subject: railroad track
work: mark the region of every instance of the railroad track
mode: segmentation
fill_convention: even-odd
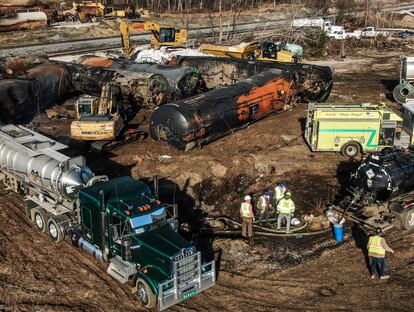
[[[109,37],[104,37],[85,39],[81,39],[70,41],[64,41],[49,43],[32,44],[21,46],[14,46],[0,47],[0,58],[26,55],[47,54],[50,56],[56,56],[89,52],[101,50],[107,50],[121,48],[121,40],[120,36],[113,36]],[[276,21],[272,21],[248,23],[239,24],[234,27],[224,27],[223,33],[226,34],[228,30],[233,33],[246,33],[254,31],[266,31],[278,26],[280,26],[287,22],[286,20],[278,20]],[[216,26],[214,27],[209,27],[195,28],[190,30],[189,38],[195,41],[199,39],[213,36],[213,33],[217,33],[220,27]],[[151,35],[150,33],[143,33],[130,36],[132,42],[144,45],[150,43]]]
[[[47,54],[50,56],[56,56],[76,54],[121,48],[121,40],[120,36],[112,36],[110,37],[104,37],[81,39],[69,41],[62,41],[50,43],[44,43],[14,46],[0,46],[0,58],[26,55]],[[272,20],[249,23],[241,23],[234,26],[223,26],[223,33],[225,34],[229,31],[235,33],[248,33],[254,31],[268,31],[274,29],[274,27],[289,25],[290,19],[281,19],[277,20]],[[212,27],[205,27],[190,29],[190,33],[189,38],[195,40],[213,36],[213,33],[218,33],[219,27],[216,26]],[[151,33],[143,33],[130,36],[131,41],[141,44],[150,44]],[[405,9],[414,9],[414,4],[410,4],[383,8],[382,12],[390,12]],[[335,15],[329,15],[324,18],[331,19],[336,17]],[[351,15],[355,15],[361,12],[355,12]]]

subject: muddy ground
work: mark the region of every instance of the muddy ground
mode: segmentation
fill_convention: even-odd
[[[324,205],[333,199],[357,163],[334,153],[311,153],[302,136],[306,106],[299,105],[291,111],[273,115],[259,122],[197,150],[186,152],[178,151],[164,143],[154,142],[149,139],[118,148],[106,158],[87,153],[89,164],[97,174],[104,173],[112,177],[129,174],[136,178],[149,179],[157,173],[161,178],[161,191],[166,201],[179,203],[182,220],[193,226],[202,215],[212,217],[224,215],[237,219],[239,205],[244,194],[252,193],[256,195],[266,188],[272,187],[276,181],[284,180],[292,191],[299,215],[310,213],[320,215]],[[239,239],[215,237],[210,245],[204,244],[202,248],[216,251],[215,256],[219,259],[218,284],[213,288],[169,310],[173,311],[314,311],[350,310],[355,311],[411,311],[414,303],[413,232],[391,231],[387,236],[390,246],[396,250],[396,254],[388,256],[392,277],[389,281],[370,280],[363,251],[367,239],[365,233],[348,222],[346,226],[346,242],[338,247],[333,244],[330,232],[310,237],[276,238],[268,239],[258,238],[251,248]],[[20,198],[12,194],[5,194],[0,201],[0,310],[33,311],[131,311],[143,310],[126,285],[122,286],[105,274],[105,268],[67,242],[53,244],[46,235],[38,233],[25,217]],[[378,101],[389,102],[389,93],[398,78],[399,57],[404,51],[369,49],[354,50],[344,60],[332,59],[314,62],[333,67],[335,84],[329,101]],[[45,121],[41,115],[32,125],[38,125],[38,130],[55,137],[66,136],[70,121]],[[145,129],[148,123],[148,112],[141,112],[132,123]]]

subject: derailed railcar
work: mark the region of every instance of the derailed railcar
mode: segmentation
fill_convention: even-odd
[[[123,100],[130,101],[130,103],[139,107],[154,108],[166,102],[169,87],[167,81],[162,75],[149,73],[133,72],[122,70],[109,69],[83,65],[79,64],[65,63],[71,76],[73,86],[76,91],[96,96],[100,96],[102,88],[106,83],[113,82],[121,85],[121,92]]]
[[[375,152],[370,154],[364,158],[355,173],[351,175],[351,182],[347,189],[350,194],[342,198],[337,204],[330,207],[327,214],[331,220],[337,221],[344,216],[348,218],[354,222],[370,228],[380,228],[386,230],[395,227],[401,229],[414,229],[414,153],[411,151],[387,148],[380,152]]]
[[[248,60],[214,57],[186,56],[179,56],[176,63],[180,66],[197,68],[206,82],[207,88],[211,89],[231,84],[258,74],[271,69],[278,69],[286,72],[299,83],[302,85],[299,94],[304,101],[322,102],[326,101],[330,94],[333,84],[332,71],[330,67],[301,63],[295,63],[273,62]]]
[[[17,121],[26,122],[43,109],[50,106],[63,101],[72,90],[71,81],[70,76],[65,66],[51,63],[52,64],[43,64],[26,70],[24,74],[10,79],[4,79],[0,81],[0,106],[1,122]]]
[[[155,140],[163,140],[180,149],[187,150],[213,141],[262,118],[274,112],[282,110],[286,104],[290,102],[299,90],[289,78],[289,74],[278,70],[271,70],[234,84],[217,89],[183,100],[163,105],[153,112],[150,122],[150,135]]]
[[[144,63],[142,64],[136,63],[132,61],[124,59],[114,59],[92,56],[85,56],[80,59],[80,64],[84,65],[109,68],[116,70],[123,70],[138,73],[149,73],[162,75],[166,78],[169,84],[168,100],[176,100],[193,96],[206,91],[206,84],[198,70],[193,67],[186,67],[170,65],[164,65]]]

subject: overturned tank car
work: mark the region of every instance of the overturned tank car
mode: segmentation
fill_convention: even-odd
[[[47,107],[63,101],[72,90],[70,76],[65,66],[51,63],[52,64],[43,64],[26,70],[24,74],[13,78],[0,80],[0,106],[1,122],[7,122],[16,121],[23,122],[27,122],[37,113]]]
[[[332,72],[330,67],[309,64],[260,61],[237,59],[217,57],[183,56],[179,56],[176,63],[180,66],[197,68],[200,72],[206,83],[208,89],[229,85],[271,69],[278,69],[284,71],[289,74],[289,79],[295,79],[296,83],[301,85],[301,89],[298,94],[304,102],[322,102],[326,101],[330,94],[333,85]]]
[[[361,163],[356,171],[351,177],[350,194],[341,199],[338,205],[331,206],[329,210],[339,214],[341,216],[346,216],[354,222],[370,228],[380,228],[384,230],[393,227],[407,229],[414,229],[414,155],[412,151],[394,150],[387,149],[383,151],[369,154]]]
[[[96,96],[100,96],[102,88],[106,83],[113,82],[119,84],[121,87],[122,98],[130,103],[139,107],[154,108],[166,102],[169,88],[168,82],[162,75],[149,73],[141,73],[122,70],[109,69],[83,65],[79,64],[65,63],[70,74],[74,90],[84,93]]]
[[[91,56],[88,56],[81,58],[80,63],[84,65],[102,67],[118,70],[130,71],[136,73],[147,73],[161,75],[165,77],[169,84],[168,101],[175,100],[189,97],[206,91],[206,85],[199,71],[193,67],[186,67],[170,65],[148,64],[150,63],[139,64],[129,60],[123,59],[112,59],[101,57]]]
[[[262,118],[276,111],[283,110],[286,106],[300,90],[289,78],[288,74],[278,70],[271,70],[234,84],[217,89],[186,99],[163,105],[154,111],[150,120],[150,135],[155,140],[163,140],[180,149],[187,150],[213,141]]]

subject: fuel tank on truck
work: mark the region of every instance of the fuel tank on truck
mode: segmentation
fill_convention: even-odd
[[[395,150],[387,153],[372,153],[364,159],[355,174],[353,183],[358,191],[367,193],[372,195],[372,198],[382,201],[403,193],[414,190],[414,153],[410,151]]]
[[[155,140],[163,140],[179,149],[188,150],[194,147],[203,145],[226,135],[240,128],[267,116],[272,113],[283,109],[284,105],[290,101],[296,93],[294,86],[281,70],[271,70],[234,84],[217,89],[186,99],[163,105],[154,111],[150,120],[150,135]]]
[[[144,63],[140,64],[126,59],[113,59],[102,57],[90,56],[86,56],[81,58],[80,64],[91,66],[110,68],[111,69],[129,71],[139,73],[149,73],[162,75],[167,79],[169,86],[168,101],[176,100],[193,96],[206,91],[206,84],[199,71],[193,67],[185,67],[173,65],[164,65]]]
[[[330,67],[310,64],[261,61],[215,57],[193,56],[179,56],[177,60],[178,65],[186,67],[194,67],[198,69],[206,83],[208,89],[229,85],[248,78],[271,69],[277,69],[287,72],[289,77],[294,77],[297,83],[301,85],[297,95],[305,102],[322,102],[326,101],[330,94],[333,84],[332,71]]]

